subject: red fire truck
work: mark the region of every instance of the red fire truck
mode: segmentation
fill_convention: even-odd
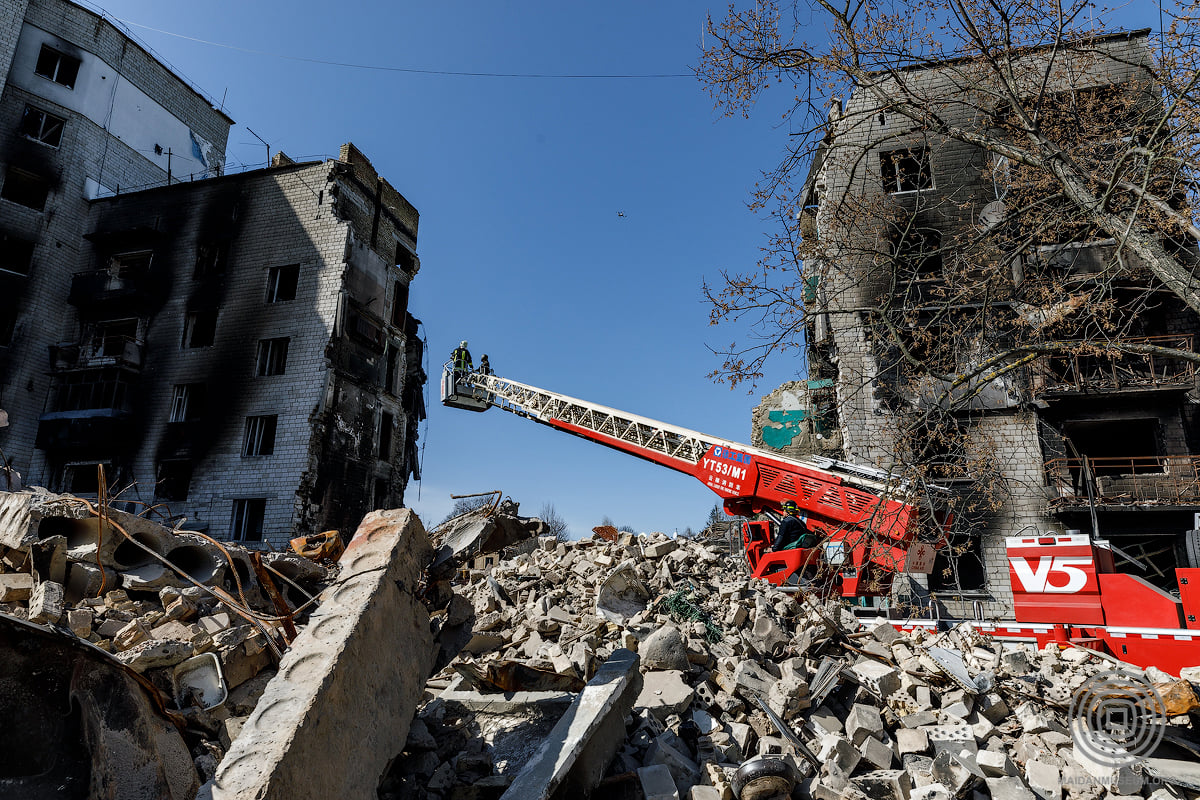
[[[731,516],[778,519],[784,501],[795,501],[810,531],[823,539],[819,547],[772,552],[772,522],[757,518],[742,523],[742,543],[751,575],[786,589],[838,593],[845,598],[887,596],[897,574],[928,574],[953,521],[944,504],[947,495],[936,487],[915,487],[887,472],[825,458],[795,459],[488,374],[457,371],[447,362],[441,378],[442,404],[476,412],[495,407],[698,478],[723,499],[724,510]],[[1140,666],[1154,665],[1176,675],[1181,667],[1200,664],[1200,568],[1176,568],[1178,594],[1168,593],[1139,577],[1115,571],[1111,545],[1084,535],[1052,535],[1007,538],[1006,545],[1015,614],[1013,621],[974,620],[979,631],[1001,638],[1088,647]],[[949,620],[923,619],[892,620],[899,629],[938,628]]]

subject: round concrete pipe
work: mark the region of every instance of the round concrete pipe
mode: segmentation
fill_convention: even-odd
[[[60,535],[65,536],[67,541],[67,556],[70,560],[94,563],[98,560],[104,565],[110,567],[118,567],[113,553],[125,539],[111,524],[101,523],[97,517],[78,518],[58,516],[50,516],[41,520],[37,529],[38,538],[43,541],[52,537]]]
[[[133,542],[117,533],[121,538],[121,542],[113,553],[114,566],[120,570],[125,570],[143,566],[150,563],[161,563],[138,544],[143,545],[158,554],[163,556],[165,548],[163,538],[146,532],[133,533]]]
[[[186,543],[168,550],[165,557],[170,563],[197,582],[208,585],[218,581],[222,571],[222,565],[220,557],[215,548],[207,547],[192,543]]]

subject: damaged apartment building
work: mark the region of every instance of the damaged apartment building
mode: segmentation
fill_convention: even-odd
[[[220,538],[277,544],[297,535],[335,528],[349,534],[368,509],[401,506],[408,479],[417,473],[417,425],[424,416],[420,323],[408,313],[409,284],[417,271],[417,210],[350,144],[334,159],[296,163],[279,153],[269,167],[232,174],[224,169],[224,150],[232,120],[107,19],[65,0],[28,0],[0,9],[0,270],[0,402],[9,423],[0,432],[4,460],[29,484],[95,497],[102,464],[110,499]]]
[[[809,375],[776,390],[755,410],[754,444],[793,455],[821,455],[903,471],[907,477],[933,482],[961,496],[959,532],[923,581],[954,615],[1009,615],[1013,609],[1004,537],[1073,532],[1094,533],[1114,544],[1118,567],[1164,588],[1174,588],[1173,567],[1200,566],[1200,447],[1197,378],[1193,364],[1164,351],[1194,351],[1200,320],[1178,297],[1164,288],[1129,249],[1064,211],[1049,231],[1031,233],[1014,211],[1042,201],[1054,209],[1053,190],[1031,183],[1030,173],[980,147],[934,133],[888,107],[888,94],[859,85],[844,105],[835,101],[811,170],[797,221],[807,246],[803,272]],[[1056,126],[1079,146],[1071,157],[1103,165],[1163,110],[1150,80],[1154,58],[1147,31],[1106,35],[1069,49],[1048,67],[1047,50],[1022,51],[1014,74],[1045,78],[1038,104],[1044,131]],[[1010,106],[963,101],[982,72],[966,59],[919,66],[878,78],[903,83],[906,96],[922,96],[949,123],[1004,136],[1014,117]],[[1188,270],[1196,269],[1195,241],[1161,235],[1161,245]]]

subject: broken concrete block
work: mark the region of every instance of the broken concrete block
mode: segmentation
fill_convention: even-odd
[[[67,625],[73,634],[81,638],[87,638],[92,632],[92,627],[93,615],[90,609],[84,608],[70,609],[67,613]]]
[[[638,777],[643,796],[648,800],[679,800],[680,796],[669,769],[665,765],[655,764],[637,769]]]
[[[861,685],[877,697],[884,698],[899,690],[901,683],[898,671],[881,663],[867,660],[858,663],[849,668]]]
[[[766,700],[771,710],[786,721],[794,719],[802,712],[812,706],[809,697],[809,686],[807,682],[793,674],[789,674],[772,685],[767,695]]]
[[[672,776],[677,787],[685,792],[700,781],[700,767],[691,759],[683,742],[669,730],[658,736],[647,750],[645,760],[647,765],[660,764],[666,766]]]
[[[0,602],[13,602],[28,601],[34,587],[34,580],[32,575],[28,573],[0,573]]]
[[[903,770],[876,770],[851,778],[851,782],[857,787],[869,798],[873,800],[909,800],[912,782],[909,775]]]
[[[686,648],[681,633],[677,628],[668,625],[655,630],[639,644],[638,653],[646,670],[671,670],[688,671],[689,665]]]
[[[859,745],[859,749],[864,759],[878,769],[891,769],[895,755],[892,744],[874,736],[867,736]]]
[[[174,666],[191,657],[194,653],[191,644],[183,641],[150,639],[117,653],[115,658],[138,673],[142,673],[150,669]]]
[[[1035,759],[1028,761],[1025,765],[1025,775],[1027,784],[1041,800],[1061,800],[1062,794],[1062,776],[1058,766]]]
[[[688,796],[688,800],[723,800],[723,796],[720,790],[714,786],[698,785],[691,788]]]
[[[921,729],[901,728],[896,730],[896,752],[901,758],[908,754],[916,753],[925,754],[930,751],[930,744],[927,732]]]
[[[834,734],[823,737],[819,740],[820,748],[818,754],[819,760],[831,764],[843,773],[847,775],[851,774],[861,759],[861,754],[850,740],[844,736]]]
[[[660,541],[643,541],[642,546],[642,554],[647,558],[660,558],[674,551],[678,547],[678,543],[672,539],[668,539]]]
[[[43,581],[34,587],[29,597],[28,616],[29,621],[42,624],[53,624],[58,623],[64,613],[64,589],[61,584],[51,581]]]
[[[215,635],[230,627],[231,621],[229,614],[225,612],[219,612],[211,615],[200,617],[198,623],[205,631],[211,635]]]
[[[854,704],[846,718],[845,726],[846,734],[856,746],[861,744],[867,737],[872,736],[878,737],[884,730],[883,722],[879,712],[875,707],[859,704]]]
[[[1004,752],[989,750],[980,750],[976,755],[976,762],[986,777],[998,777],[1015,775],[1017,768],[1008,755]]]
[[[986,778],[986,783],[991,800],[1037,800],[1036,796],[1025,784],[1020,777],[1012,776]]]
[[[341,557],[339,583],[322,593],[322,601],[279,664],[277,673],[224,759],[213,782],[213,800],[247,797],[357,797],[373,795],[383,772],[404,740],[435,656],[428,613],[414,593],[433,554],[427,535],[411,509],[369,512]],[[369,703],[343,703],[347,697],[371,698]],[[363,664],[390,664],[389,669],[362,669]],[[313,769],[313,764],[327,764],[331,768]]]
[[[658,720],[663,721],[672,714],[681,714],[690,706],[696,692],[687,684],[681,671],[675,670],[646,672],[643,676],[643,687],[634,704],[635,708],[644,709]]]

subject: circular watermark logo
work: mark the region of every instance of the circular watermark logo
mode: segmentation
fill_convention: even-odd
[[[1074,748],[1101,765],[1115,769],[1129,765],[1153,753],[1162,740],[1167,720],[1164,702],[1154,686],[1142,677],[1119,671],[1105,671],[1092,676],[1073,693],[1069,713],[1070,727]]]

